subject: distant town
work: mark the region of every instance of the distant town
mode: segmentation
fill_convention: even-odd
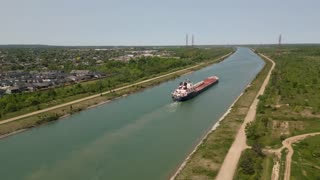
[[[117,61],[127,63],[131,60],[146,57],[169,57],[180,58],[172,56],[174,53],[168,50],[162,49],[130,48],[0,48],[0,98],[6,94],[12,94],[24,92],[31,92],[43,90],[51,88],[59,87],[81,82],[88,81],[115,75],[115,74],[106,70],[102,70],[98,67],[103,65],[108,61]]]

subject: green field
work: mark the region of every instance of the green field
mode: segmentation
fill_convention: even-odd
[[[307,180],[307,179],[314,180],[319,180],[320,178],[320,136],[313,136],[315,137],[310,137],[300,142],[293,144],[294,153],[292,159],[291,171],[291,175],[290,179],[294,180],[298,180],[302,179]]]
[[[246,126],[247,144],[252,145],[258,144],[263,148],[278,148],[282,146],[282,141],[287,138],[292,136],[314,132],[320,132],[320,96],[319,92],[320,88],[320,46],[307,46],[303,45],[295,46],[291,46],[276,47],[278,46],[262,47],[256,49],[259,53],[263,53],[275,61],[276,65],[264,95],[259,97],[260,100],[257,109],[256,120]],[[319,137],[315,137],[303,141],[295,146],[293,146],[295,150],[291,171],[292,175],[291,179],[315,179],[320,178],[319,173],[319,159],[316,152],[319,151]],[[268,154],[264,158],[256,157],[252,159],[252,164],[256,164],[263,161],[262,166],[252,166],[254,173],[249,176],[243,173],[243,167],[239,166],[236,178],[241,179],[255,179],[257,176],[257,172],[263,175],[257,179],[270,179],[272,170],[272,155]],[[285,157],[288,151],[284,149],[281,156],[280,165],[279,179],[283,179],[285,168]],[[241,158],[240,164],[247,157],[245,154]]]
[[[269,83],[266,89],[265,94],[261,96],[257,111],[257,115],[256,120],[247,127],[247,135],[249,144],[259,143],[263,146],[268,146],[276,148],[281,146],[281,141],[288,137],[300,134],[320,131],[320,92],[320,46],[286,46],[279,48],[274,47],[264,48],[259,48],[256,50],[270,57],[277,63]]]

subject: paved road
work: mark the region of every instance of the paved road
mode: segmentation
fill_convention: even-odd
[[[218,180],[232,180],[236,170],[238,162],[240,158],[242,151],[248,148],[246,141],[245,128],[247,124],[255,119],[257,105],[259,101],[258,97],[263,94],[266,87],[269,81],[271,73],[275,66],[275,64],[273,60],[266,56],[262,54],[259,54],[268,60],[272,63],[272,66],[259,91],[250,107],[248,112],[241,127],[240,128],[236,137],[226,156],[222,165],[216,178]]]
[[[98,97],[102,94],[103,95],[108,94],[112,92],[115,92],[128,88],[145,83],[155,80],[165,77],[188,70],[198,67],[204,64],[205,63],[200,63],[200,64],[187,68],[170,73],[153,78],[142,81],[129,85],[125,86],[101,93],[76,100],[66,103],[58,105],[48,108],[29,113],[15,117],[0,121],[0,125],[3,124],[18,120],[24,118],[28,117],[42,113],[56,109],[74,104],[84,101],[92,99]],[[233,53],[234,52],[232,52],[228,54],[216,59],[216,61],[218,61],[227,57]]]

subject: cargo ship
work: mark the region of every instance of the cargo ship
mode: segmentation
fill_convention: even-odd
[[[186,80],[180,83],[178,88],[173,91],[175,92],[172,92],[172,99],[175,101],[185,101],[190,99],[196,96],[210,87],[219,82],[219,78],[216,76],[211,76],[195,84],[192,83],[188,80]]]

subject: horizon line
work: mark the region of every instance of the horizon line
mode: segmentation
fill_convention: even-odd
[[[42,46],[61,47],[146,47],[146,46],[150,47],[154,47],[159,46],[159,47],[164,46],[186,46],[185,44],[175,45],[58,45],[44,44],[40,44],[34,43],[36,44],[29,43],[31,44],[0,44],[0,46]],[[278,45],[278,43],[240,43],[238,44],[234,43],[236,44],[203,44],[193,45],[196,46],[232,46],[251,45]],[[283,43],[280,45],[320,45],[320,43]],[[191,45],[188,45],[188,47],[190,46],[191,48]]]

